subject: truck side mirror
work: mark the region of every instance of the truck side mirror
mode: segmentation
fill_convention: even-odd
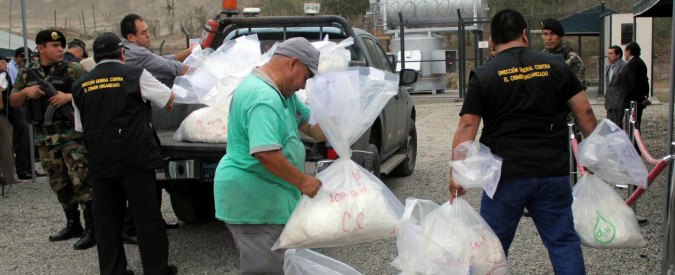
[[[399,74],[400,77],[399,86],[403,85],[403,86],[412,84],[416,82],[418,78],[418,73],[416,70],[410,69],[402,69]]]

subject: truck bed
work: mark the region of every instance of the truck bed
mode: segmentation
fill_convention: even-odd
[[[226,143],[220,143],[216,144],[212,143],[187,142],[175,141],[173,138],[174,131],[157,132],[161,143],[162,154],[165,156],[170,156],[175,159],[184,158],[195,159],[193,158],[217,159],[221,158],[226,152]]]

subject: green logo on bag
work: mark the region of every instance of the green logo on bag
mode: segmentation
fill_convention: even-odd
[[[596,215],[596,223],[594,227],[594,237],[596,241],[601,244],[606,244],[610,243],[615,239],[616,235],[616,231],[615,227],[613,223],[606,219],[596,210],[597,217]]]

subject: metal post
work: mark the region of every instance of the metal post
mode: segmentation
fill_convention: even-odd
[[[604,62],[604,49],[608,47],[604,43],[604,32],[605,28],[604,24],[605,8],[605,4],[603,1],[601,4],[601,11],[600,16],[598,20],[598,24],[600,27],[599,49],[598,60],[598,64],[600,64],[598,67],[599,84],[598,91],[598,95],[605,95],[604,72],[605,63]]]
[[[635,101],[631,101],[630,104],[630,108],[627,127],[625,130],[627,133],[631,142],[631,144],[635,145],[635,140],[634,129],[636,122],[635,117],[633,117],[633,112],[637,112],[637,104]],[[628,195],[629,197],[637,188],[636,186],[631,184],[628,189],[629,190]],[[636,209],[637,202],[634,202],[631,207],[633,210],[636,216],[637,216]],[[637,113],[634,115],[637,116]]]
[[[25,51],[23,55],[27,57],[26,66],[28,66],[30,60],[30,56],[28,52],[27,35],[26,19],[26,15],[25,0],[21,0],[22,25],[24,48]],[[30,164],[31,168],[32,182],[35,183],[36,179],[36,174],[34,165],[35,161],[34,152],[33,129],[32,125],[29,126],[30,154]]]
[[[569,168],[570,185],[573,187],[576,182],[577,178],[576,162],[573,150],[572,141],[575,137],[574,128],[574,123],[568,123],[568,128],[569,140],[568,144],[569,154]]]
[[[661,274],[675,274],[675,186],[674,182],[675,178],[673,165],[669,165],[669,170],[667,183],[666,202],[663,225],[664,243],[662,254],[662,263]],[[670,72],[670,76],[669,87],[670,91],[669,100],[668,133],[668,155],[672,155],[674,150],[673,139],[673,123],[675,95],[675,39],[671,39]],[[671,17],[671,37],[675,37],[675,16]],[[675,6],[673,5],[672,15],[675,15]]]
[[[458,68],[459,72],[458,71],[459,83],[459,97],[462,98],[464,97],[465,87],[464,81],[465,75],[464,67],[465,57],[465,53],[464,44],[465,46],[464,37],[464,22],[459,9],[457,9],[458,19],[458,58],[459,64]]]
[[[483,51],[479,48],[477,48],[477,49],[479,53],[479,57],[478,55],[479,61],[479,66],[482,66],[483,64]],[[483,40],[483,32],[482,30],[478,30],[477,32],[479,37],[478,40],[481,41]]]
[[[478,48],[478,42],[480,41],[478,36],[478,32],[477,31],[473,31],[473,67],[476,68],[480,65],[478,65],[479,60],[478,53],[480,50],[480,48]]]
[[[404,37],[404,27],[402,13],[400,12],[399,11],[398,15],[400,22],[399,21],[400,39],[400,43],[401,61],[400,59],[401,65],[401,70],[405,69],[405,48]]]

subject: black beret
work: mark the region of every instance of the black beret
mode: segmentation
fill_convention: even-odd
[[[65,48],[66,46],[66,39],[62,32],[56,30],[50,29],[46,30],[41,30],[36,36],[36,44],[43,44],[49,42],[61,42],[62,47]]]
[[[542,21],[541,20],[541,24],[542,30],[550,30],[560,36],[565,36],[565,32],[563,27],[561,23],[557,20],[552,18],[549,18]]]

